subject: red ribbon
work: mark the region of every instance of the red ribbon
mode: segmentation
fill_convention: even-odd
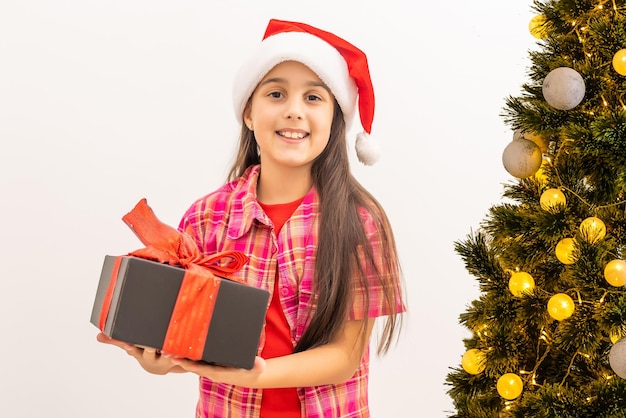
[[[161,222],[156,216],[144,198],[127,214],[122,218],[146,247],[132,252],[129,255],[185,268],[185,272],[161,351],[171,354],[178,355],[194,360],[201,360],[221,279],[220,277],[232,279],[232,274],[240,270],[249,260],[243,253],[236,251],[227,251],[204,257],[191,236]],[[104,329],[119,268],[119,257],[114,267],[111,280],[105,298],[99,324],[100,330]]]

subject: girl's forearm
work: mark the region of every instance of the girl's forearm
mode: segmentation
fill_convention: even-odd
[[[355,361],[356,354],[347,353],[344,348],[328,345],[289,355],[266,360],[266,370],[259,376],[258,387],[263,388],[298,387],[304,387],[342,383],[349,379],[355,372],[361,359]]]
[[[266,368],[259,376],[256,388],[303,387],[343,383],[352,377],[359,366],[370,336],[374,321],[373,319],[368,321],[365,330],[362,334],[362,321],[348,321],[341,334],[334,342],[298,353],[266,360]]]
[[[252,370],[247,370],[221,367],[202,364],[188,360],[172,358],[171,362],[186,370],[208,378],[214,381],[235,385],[256,388],[302,387],[341,383],[349,379],[359,366],[365,349],[367,347],[375,319],[369,319],[363,328],[363,321],[347,321],[335,340],[328,344],[290,355],[264,360],[258,357]]]

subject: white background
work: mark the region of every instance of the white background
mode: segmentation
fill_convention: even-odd
[[[537,48],[526,27],[533,14],[529,1],[507,2],[501,0],[424,2],[389,0],[327,1],[105,0],[6,0],[0,7],[0,416],[9,418],[34,417],[192,417],[198,386],[193,375],[154,376],[144,372],[121,349],[96,343],[97,329],[88,322],[104,255],[123,254],[143,246],[120,219],[144,196],[160,219],[175,227],[189,203],[219,186],[225,180],[238,130],[231,106],[231,78],[248,50],[259,42],[269,18],[303,21],[338,34],[367,52],[378,100],[372,135],[380,141],[385,156],[374,168],[352,164],[356,175],[385,205],[394,227],[406,278],[409,312],[400,343],[386,357],[373,359],[370,392],[373,417],[442,417],[453,408],[444,383],[449,367],[459,366],[467,331],[458,324],[458,317],[478,294],[475,279],[468,274],[452,245],[478,227],[490,206],[501,201],[502,184],[513,179],[502,168],[501,154],[513,135],[500,116],[506,95],[518,95],[529,64],[527,50]]]

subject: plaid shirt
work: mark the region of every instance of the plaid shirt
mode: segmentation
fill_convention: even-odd
[[[216,191],[196,201],[187,211],[180,224],[180,229],[190,234],[196,241],[205,254],[231,250],[240,251],[249,256],[250,262],[236,274],[250,285],[273,292],[277,266],[279,269],[279,285],[280,297],[290,329],[294,346],[303,334],[308,323],[311,298],[319,216],[318,209],[318,196],[313,189],[304,197],[303,201],[283,227],[278,237],[274,235],[271,222],[256,200],[256,186],[261,166],[253,166],[248,169],[241,178],[226,184]],[[308,418],[356,418],[369,417],[368,392],[369,348],[367,349],[357,370],[350,380],[342,384],[297,388],[302,407],[302,416]],[[258,418],[263,390],[215,383],[206,378],[200,377],[200,395],[195,416],[205,418]],[[390,309],[383,301],[383,290],[374,277],[369,277],[370,310],[365,311],[365,298],[363,289],[357,289],[349,318],[356,320],[387,315]],[[382,257],[380,249],[381,243],[374,224],[364,209],[362,215],[376,257]],[[403,310],[402,301],[397,300],[399,311]],[[260,343],[259,354],[264,346],[263,336]]]

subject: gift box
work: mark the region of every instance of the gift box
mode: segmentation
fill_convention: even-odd
[[[203,258],[192,239],[184,234],[159,222],[143,199],[124,219],[147,247],[124,256],[105,256],[90,321],[109,337],[135,345],[154,348],[170,354],[212,364],[248,369],[253,367],[269,301],[269,292],[233,280],[230,276],[249,260],[238,252],[226,252]]]

